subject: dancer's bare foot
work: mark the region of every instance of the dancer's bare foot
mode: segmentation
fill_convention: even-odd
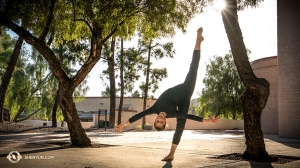
[[[197,31],[197,39],[201,41],[205,40],[204,39],[203,35],[202,37],[203,29],[201,26]]]
[[[161,161],[172,161],[174,158],[174,156],[167,155],[169,156],[165,156]]]

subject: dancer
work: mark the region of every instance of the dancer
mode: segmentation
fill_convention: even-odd
[[[194,91],[195,84],[197,76],[197,72],[200,59],[200,52],[201,44],[204,39],[202,35],[203,31],[202,27],[197,30],[197,37],[192,60],[189,71],[185,79],[184,83],[178,85],[174,87],[170,88],[162,93],[153,106],[133,116],[126,122],[118,125],[115,132],[121,132],[124,127],[130,124],[147,115],[154,114],[158,114],[154,122],[154,127],[159,131],[164,130],[166,125],[166,118],[177,118],[177,123],[175,132],[173,138],[170,152],[167,156],[162,159],[162,161],[170,161],[174,159],[174,154],[178,144],[179,144],[185,125],[187,119],[189,119],[201,122],[206,122],[215,123],[219,121],[219,118],[212,116],[211,118],[205,119],[201,117],[190,114],[187,114],[188,112],[191,97]]]

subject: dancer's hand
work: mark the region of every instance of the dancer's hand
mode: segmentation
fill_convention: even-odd
[[[215,123],[219,122],[219,116],[215,117],[214,115],[211,117],[209,118],[211,119],[213,123]]]
[[[217,117],[213,116],[207,119],[203,119],[202,121],[208,123],[215,123],[219,122],[219,116]]]
[[[122,132],[122,129],[126,126],[124,125],[126,124],[122,123],[120,124],[116,127],[115,133],[116,132]]]

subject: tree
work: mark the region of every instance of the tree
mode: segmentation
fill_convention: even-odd
[[[7,65],[7,67],[5,73],[2,78],[0,89],[0,123],[3,122],[3,110],[6,92],[10,81],[16,64],[22,47],[23,42],[23,38],[20,36],[19,36],[13,51],[10,57],[10,59]],[[7,42],[8,42],[7,40],[9,39],[4,31],[5,30],[1,30],[1,34],[5,34],[3,39]],[[5,46],[4,45],[4,50],[7,50]],[[9,44],[8,46],[10,46]]]
[[[121,123],[121,119],[123,107],[124,90],[124,74],[123,76],[124,68],[124,52],[123,39],[121,39],[121,43],[120,56],[119,61],[120,59],[120,99],[119,103],[118,118],[117,124],[119,125]]]
[[[116,41],[114,37],[113,37],[110,42],[110,49],[108,45],[104,45],[105,47],[103,51],[104,61],[105,59],[108,65],[108,69],[106,71],[108,72],[109,84],[109,92],[110,90],[109,97],[110,97],[109,120],[112,124],[113,128],[115,125],[115,116],[116,98],[116,93],[115,74],[115,49]]]
[[[153,40],[149,40],[139,40],[139,48],[142,52],[146,53],[147,57],[145,57],[143,62],[142,63],[142,70],[144,75],[146,76],[145,83],[143,81],[140,87],[143,93],[143,99],[144,97],[143,106],[143,110],[147,109],[146,108],[148,95],[148,91],[150,88],[153,93],[158,89],[158,82],[167,77],[167,70],[164,68],[160,69],[156,68],[157,69],[151,69],[150,67],[152,63],[151,62],[151,57],[153,57],[156,59],[161,59],[165,57],[173,58],[174,54],[175,54],[175,50],[173,50],[173,43],[169,42],[169,43],[162,44],[158,43],[159,42],[153,44]],[[145,117],[143,117],[142,123],[142,127],[143,129],[146,122],[146,121]]]
[[[140,51],[135,49],[136,48],[129,48],[124,51],[123,43],[123,39],[121,39],[121,46],[119,55],[117,58],[117,62],[120,72],[120,83],[118,83],[118,84],[120,88],[120,100],[119,109],[118,124],[121,123],[121,113],[123,106],[123,96],[129,92],[133,92],[132,91],[134,87],[134,83],[140,78],[140,76],[137,71],[139,68],[138,62],[140,62],[142,58],[141,56],[141,52]],[[139,97],[139,93],[137,92],[138,93],[138,97]]]
[[[2,0],[0,6],[0,24],[10,29],[23,38],[29,44],[39,51],[47,61],[53,74],[59,83],[60,97],[59,101],[64,117],[68,124],[72,144],[76,146],[90,146],[91,142],[81,125],[74,102],[73,97],[74,90],[84,79],[101,57],[102,47],[106,41],[116,34],[121,25],[126,25],[126,20],[142,17],[144,21],[156,26],[158,31],[168,30],[173,33],[176,27],[183,29],[189,21],[198,10],[197,6],[200,3],[192,1],[164,1],[160,0],[148,1],[82,1],[75,0],[67,1],[58,1],[54,0],[48,1],[39,0],[34,2],[26,0],[22,1],[14,0]],[[88,57],[83,57],[84,62],[75,75],[69,76],[64,70],[57,56],[50,47],[46,44],[45,40],[50,38],[50,32],[54,32],[55,45],[61,44],[63,40],[70,41],[76,39],[88,43],[90,52]],[[164,20],[170,20],[169,25],[158,25]],[[21,21],[24,26],[17,24]]]
[[[202,92],[198,101],[200,105],[198,110],[198,115],[205,116],[209,116],[213,115],[217,116],[221,115],[225,118],[238,119],[242,119],[242,103],[240,99],[240,96],[245,89],[239,78],[236,68],[233,61],[232,54],[230,53],[223,56],[225,57],[219,56],[214,56],[206,67],[206,74],[203,80],[205,87]]]
[[[246,141],[246,149],[243,156],[252,160],[266,160],[269,156],[267,151],[265,147],[264,138],[261,128],[261,115],[262,111],[266,105],[270,91],[269,87],[269,83],[266,79],[262,78],[257,78],[254,73],[249,62],[245,45],[243,41],[242,33],[239,25],[237,11],[240,7],[235,0],[226,0],[226,8],[222,12],[222,18],[226,32],[227,34],[235,64],[239,75],[242,82],[245,86],[246,90],[242,95],[241,98],[243,105],[244,125]],[[242,2],[246,5],[254,6],[261,2],[260,0],[249,0]]]

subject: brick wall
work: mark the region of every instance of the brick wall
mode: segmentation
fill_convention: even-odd
[[[277,74],[278,76],[277,69],[277,56],[272,56],[274,57],[269,57],[253,61],[251,65],[253,70],[255,74],[258,78],[265,78],[270,84],[270,94],[265,108],[263,109],[261,117],[261,126],[263,133],[276,134],[278,134],[278,87]]]
[[[277,21],[278,31],[278,95],[279,133],[279,137],[294,138],[300,138],[300,0],[277,0],[277,9],[278,19]]]

